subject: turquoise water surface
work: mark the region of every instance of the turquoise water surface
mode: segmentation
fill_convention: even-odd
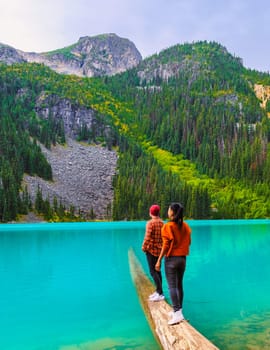
[[[128,249],[132,246],[148,274],[145,256],[141,250],[141,246],[144,235],[145,222],[113,222],[109,223],[23,224],[5,224],[0,226],[0,350],[76,350],[135,349],[154,350],[158,348],[139,303],[129,270],[128,259]],[[221,350],[270,349],[270,261],[269,257],[270,237],[270,220],[222,220],[220,221],[189,221],[192,231],[192,244],[184,281],[185,294],[183,312],[192,325],[218,346]],[[166,296],[169,301],[165,278],[164,278]]]

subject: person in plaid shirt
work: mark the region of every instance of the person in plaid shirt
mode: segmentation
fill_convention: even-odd
[[[162,278],[161,271],[156,271],[155,267],[162,248],[162,243],[161,230],[164,224],[160,217],[160,209],[159,205],[155,204],[150,207],[149,212],[151,219],[147,222],[146,227],[145,234],[142,246],[142,250],[146,253],[146,256],[150,272],[155,284],[156,288],[155,292],[149,296],[149,301],[159,301],[164,300],[162,285]]]

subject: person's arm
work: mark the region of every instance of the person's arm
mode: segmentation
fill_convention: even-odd
[[[155,267],[156,270],[159,271],[160,271],[161,265],[161,261],[164,256],[167,252],[170,246],[171,239],[170,238],[171,234],[170,229],[167,225],[164,225],[162,228],[162,240],[163,242],[161,251],[156,264]]]
[[[152,229],[151,224],[149,221],[146,225],[146,230],[144,240],[142,246],[142,251],[146,252],[148,249],[151,242],[151,237]]]
[[[161,265],[161,261],[164,255],[165,255],[167,251],[167,247],[163,246],[165,245],[163,244],[161,251],[156,264],[155,267],[156,270],[159,271],[160,271]]]

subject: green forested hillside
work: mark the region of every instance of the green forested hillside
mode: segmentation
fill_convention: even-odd
[[[132,101],[136,115],[129,127],[139,135],[144,135],[147,141],[161,149],[169,151],[160,164],[165,169],[174,169],[174,173],[178,173],[180,180],[183,176],[186,183],[195,187],[201,185],[210,195],[213,210],[212,217],[239,218],[269,217],[269,208],[270,156],[269,151],[270,129],[270,121],[265,111],[261,108],[253,90],[253,83],[261,82],[267,83],[267,75],[245,69],[238,58],[233,57],[219,44],[203,42],[176,46],[146,60],[138,67],[119,76],[110,79],[105,78],[106,83],[119,99]],[[191,161],[197,171],[185,177],[186,168],[178,164],[179,153],[183,155],[184,159]],[[170,67],[177,68],[177,73],[166,79],[162,78],[160,72],[168,71]],[[142,79],[137,78],[141,72],[147,72]],[[158,151],[153,156],[158,160]],[[197,217],[193,211],[191,217]]]
[[[38,175],[47,179],[51,178],[51,170],[40,150],[38,140],[50,148],[50,143],[65,142],[63,126],[50,119],[38,120],[34,110],[36,97],[42,92],[67,98],[79,105],[95,110],[105,124],[109,125],[113,131],[105,141],[108,146],[117,148],[120,154],[117,175],[114,180],[115,198],[113,208],[113,220],[147,218],[149,205],[153,202],[160,202],[165,217],[169,201],[182,201],[186,208],[186,215],[191,218],[257,218],[270,216],[270,154],[269,150],[270,132],[270,121],[254,93],[253,84],[257,82],[269,85],[269,75],[245,69],[239,59],[229,54],[224,47],[215,43],[200,42],[193,44],[177,45],[147,59],[135,68],[119,75],[95,79],[59,75],[42,65],[28,64],[10,66],[0,65],[0,92],[1,96],[0,117],[1,122],[0,155],[0,221],[15,219],[18,213],[28,210],[29,204],[27,194],[19,195],[22,188],[21,180],[24,172]],[[89,141],[89,133],[84,131],[85,136]]]

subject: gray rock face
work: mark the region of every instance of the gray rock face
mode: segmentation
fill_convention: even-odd
[[[164,63],[162,64],[157,58],[156,60],[154,56],[150,59],[146,60],[138,70],[137,74],[141,82],[145,81],[148,83],[155,79],[159,78],[164,81],[168,81],[172,77],[178,77],[183,73],[190,72],[190,83],[196,80],[199,74],[200,70],[200,65],[195,61],[185,59],[179,62],[174,62]]]
[[[85,57],[82,65],[83,75],[90,76],[107,75],[111,75],[122,72],[137,65],[142,59],[141,55],[132,42],[127,39],[120,38],[114,34],[110,34],[106,35],[102,35],[91,38],[89,37],[84,37],[80,38],[77,44],[71,52],[77,56]]]
[[[27,62],[26,61],[20,53],[15,49],[7,45],[1,44],[0,42],[0,61],[9,65],[17,63]]]
[[[96,121],[95,115],[93,110],[85,108],[86,107],[76,106],[67,99],[60,98],[56,95],[46,95],[46,93],[42,93],[39,97],[36,102],[35,110],[37,114],[40,118],[47,119],[51,117],[56,120],[63,122],[65,134],[68,137],[75,138],[77,137],[82,126],[86,125],[88,129],[91,129]]]
[[[114,34],[105,34],[92,37],[88,37],[88,36],[80,38],[78,42],[68,47],[50,52],[38,54],[39,53],[28,53],[20,51],[20,55],[28,62],[43,63],[59,73],[68,74],[74,74],[80,76],[94,77],[95,76],[113,75],[122,72],[139,64],[142,59],[141,55],[133,43],[127,39],[121,38]]]

